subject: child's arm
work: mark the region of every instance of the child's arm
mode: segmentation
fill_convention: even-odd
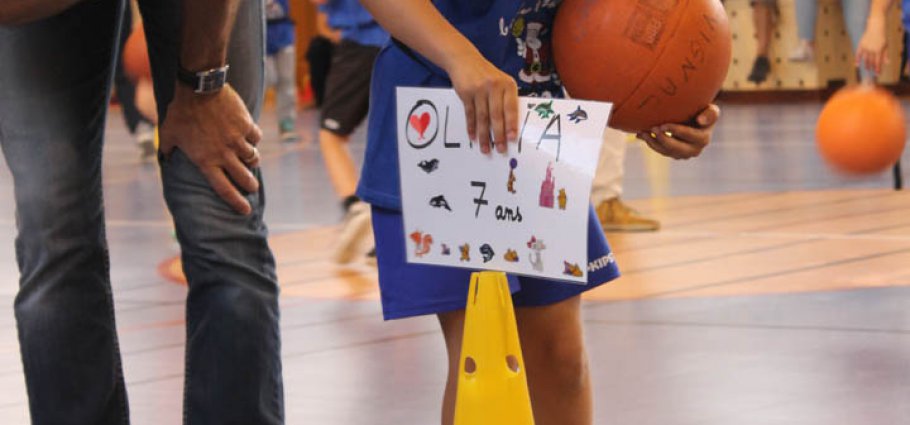
[[[887,38],[886,34],[887,20],[887,11],[892,5],[894,0],[873,0],[871,4],[865,32],[861,39],[857,49],[856,61],[858,66],[862,66],[878,74],[881,72],[882,65],[887,62],[886,54],[887,46]]]
[[[482,152],[490,153],[491,132],[498,151],[504,153],[507,149],[507,142],[517,140],[518,116],[517,86],[513,78],[498,69],[483,57],[477,49],[443,17],[429,0],[362,0],[362,4],[368,9],[376,20],[394,37],[427,58],[448,73],[454,87],[465,107],[469,137],[479,142]]]

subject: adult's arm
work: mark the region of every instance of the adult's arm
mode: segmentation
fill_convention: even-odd
[[[0,3],[0,25],[21,25],[58,14],[69,8],[82,0],[2,0]]]

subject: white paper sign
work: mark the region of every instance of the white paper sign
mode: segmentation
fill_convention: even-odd
[[[498,271],[584,283],[587,277],[587,250],[590,189],[612,104],[561,99],[519,98],[520,142],[510,145],[508,154],[482,154],[477,143],[470,142],[467,133],[463,106],[453,89],[397,88],[398,145],[407,258],[409,262]]]

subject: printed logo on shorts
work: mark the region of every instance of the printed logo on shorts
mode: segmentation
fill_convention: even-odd
[[[607,255],[592,261],[588,265],[588,272],[591,273],[596,272],[606,267],[615,262],[615,258],[612,252]]]

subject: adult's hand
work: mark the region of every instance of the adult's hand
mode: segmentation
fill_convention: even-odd
[[[711,104],[696,116],[695,125],[681,124],[668,124],[653,128],[650,132],[641,132],[637,134],[638,138],[646,142],[651,149],[665,156],[677,159],[687,159],[699,156],[706,146],[710,143],[714,127],[720,116],[720,110],[717,105]]]
[[[178,84],[173,101],[168,107],[166,118],[160,129],[160,151],[167,156],[177,147],[198,167],[216,193],[236,211],[244,215],[252,213],[251,206],[240,191],[255,192],[259,190],[259,182],[250,169],[258,166],[259,154],[256,148],[262,137],[261,131],[253,120],[240,96],[227,84],[217,93],[206,95],[195,94],[190,88]]]

